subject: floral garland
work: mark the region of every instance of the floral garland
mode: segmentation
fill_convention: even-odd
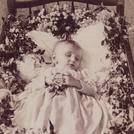
[[[110,57],[112,61],[115,66],[114,66],[109,74],[109,77],[111,77],[111,80],[108,82],[106,87],[108,91],[105,95],[109,96],[108,97],[108,102],[111,104],[112,108],[112,114],[113,118],[110,125],[110,130],[112,130],[111,134],[112,133],[132,133],[134,132],[133,123],[133,113],[132,111],[134,104],[132,100],[133,100],[134,91],[133,90],[133,86],[131,80],[130,73],[128,67],[127,58],[125,54],[125,45],[129,45],[128,41],[127,24],[124,18],[117,15],[117,16],[114,17],[109,19],[110,20],[106,22],[105,29],[106,37],[104,41],[103,40],[102,45],[108,45],[111,55],[107,55],[107,59],[108,58]]]
[[[40,56],[45,52],[38,49],[36,44],[29,39],[26,35],[26,33],[32,30],[36,29],[47,32],[51,32],[55,36],[59,38],[69,38],[69,34],[74,34],[80,27],[85,27],[98,21],[104,22],[105,28],[105,38],[102,42],[102,45],[106,45],[111,53],[105,56],[106,58],[110,58],[114,65],[112,69],[109,74],[109,79],[104,86],[103,90],[100,94],[105,98],[106,98],[111,107],[112,111],[112,119],[106,133],[111,134],[122,133],[126,134],[134,132],[133,121],[131,112],[130,107],[133,108],[134,106],[133,97],[134,99],[134,90],[133,90],[126,58],[124,46],[128,45],[128,41],[127,24],[124,19],[114,12],[109,10],[102,6],[97,8],[93,10],[80,9],[76,9],[74,12],[70,11],[69,6],[65,5],[62,7],[56,4],[50,13],[46,13],[45,8],[40,11],[36,11],[33,16],[27,17],[23,16],[16,18],[10,14],[4,22],[4,27],[3,32],[5,39],[1,42],[0,47],[0,58],[1,62],[0,67],[2,69],[0,77],[2,80],[6,81],[5,85],[15,94],[24,90],[25,82],[17,75],[18,73],[16,67],[16,60],[22,60],[22,56],[31,53],[36,54]],[[12,83],[16,83],[15,85]]]

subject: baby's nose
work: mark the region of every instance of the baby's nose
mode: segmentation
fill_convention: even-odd
[[[72,62],[75,62],[75,56],[73,54],[70,58],[71,63]]]

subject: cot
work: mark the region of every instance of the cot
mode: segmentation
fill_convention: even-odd
[[[126,55],[127,61],[127,65],[126,67],[126,62],[122,62],[123,64],[119,64],[119,65],[116,69],[117,73],[119,70],[121,74],[127,74],[127,80],[129,81],[129,85],[127,82],[127,86],[125,89],[124,80],[119,82],[122,83],[119,88],[123,87],[123,89],[116,92],[121,92],[115,97],[118,97],[118,100],[116,100],[115,104],[111,101],[112,105],[113,113],[111,114],[115,114],[116,117],[122,119],[121,114],[124,113],[124,116],[123,116],[127,121],[127,117],[129,118],[130,122],[130,124],[133,123],[133,98],[133,90],[132,92],[134,81],[134,66],[131,49],[130,50],[130,45],[127,37],[124,43],[126,43],[126,45],[123,45],[123,53],[127,54]],[[75,11],[76,5],[75,7],[76,2],[83,3],[85,4],[85,8],[86,10],[90,10],[90,5],[94,5],[98,7],[93,11],[97,11],[99,12],[106,9],[104,8],[106,7],[108,8],[112,6],[116,8],[117,18],[119,15],[122,19],[124,15],[125,1],[126,0],[69,0],[65,2],[67,2],[70,2],[71,7],[70,9],[73,14]],[[8,8],[9,13],[13,15],[14,17],[17,13],[17,9],[22,8],[28,8],[29,10],[29,14],[30,18],[33,14],[33,10],[32,12],[33,7],[40,6],[41,6],[44,8],[45,12],[43,13],[48,14],[46,9],[48,4],[53,3],[59,5],[61,5],[59,4],[65,1],[62,0],[16,0],[7,0]],[[126,124],[125,123],[127,122],[123,121],[122,120],[122,125],[118,126],[115,125],[117,124],[112,124],[113,122],[111,124],[111,129],[115,131],[115,133],[120,133],[118,132],[124,131],[127,133],[133,132],[132,126],[130,125],[129,124],[129,120],[127,123],[128,128],[124,128]],[[111,86],[112,84],[114,85],[115,83],[114,84],[109,82],[111,80],[109,80],[105,82],[109,84],[104,84],[103,86],[109,85],[106,87],[110,90],[108,90],[109,102],[110,100],[114,100],[112,97],[115,95],[113,89],[118,87],[115,86],[112,90]],[[5,43],[6,37],[4,24],[3,26],[3,30],[1,34],[0,42],[3,43]],[[124,63],[125,68],[126,69],[122,71],[121,65],[123,65]],[[119,113],[116,113],[116,108],[119,110]],[[117,60],[115,61],[118,61],[118,57],[113,57]],[[116,107],[116,105],[119,101],[119,106]],[[112,54],[114,55],[115,54],[116,56],[115,50]],[[38,51],[39,54],[43,52],[42,51]],[[117,46],[116,48],[119,49],[121,48]],[[105,90],[104,92],[100,95],[105,94]],[[128,107],[127,102],[129,102],[129,106]],[[121,24],[123,24],[126,22],[124,21],[122,22],[125,22]],[[120,54],[119,52],[119,58],[120,56],[121,52]],[[129,95],[131,97],[128,99]],[[130,76],[131,82],[129,79]],[[124,35],[128,36],[126,35],[128,34],[124,34]],[[113,74],[111,75],[114,75],[114,73],[112,72]],[[124,27],[120,27],[123,28],[124,30]],[[12,92],[15,93],[16,95],[16,92]],[[90,14],[91,16],[93,15],[91,14]],[[32,30],[34,29],[32,28],[31,28]],[[117,34],[119,32],[118,30]],[[128,32],[126,31],[125,31],[126,33]],[[125,38],[124,36],[123,40]],[[115,44],[118,42],[119,43],[116,39],[117,42]],[[107,57],[109,57],[108,54]],[[121,97],[119,96],[120,94],[121,96]],[[126,109],[126,111],[123,110]],[[21,19],[20,22],[22,21]],[[118,119],[117,122],[118,124]]]

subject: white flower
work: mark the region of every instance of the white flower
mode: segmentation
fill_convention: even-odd
[[[37,17],[37,20],[40,21],[42,19],[39,17]]]
[[[41,16],[44,14],[44,8],[43,8],[38,15]]]
[[[120,56],[122,60],[126,60],[126,56],[125,53],[122,52],[120,55]]]
[[[65,20],[68,16],[68,14],[66,12],[62,12],[62,13],[64,17]]]
[[[11,94],[11,93],[8,89],[2,88],[4,89],[0,89],[0,102],[8,96],[12,95]]]
[[[39,16],[43,19],[46,17],[43,15]]]
[[[48,33],[51,33],[52,30],[49,28],[47,30]]]
[[[55,16],[56,13],[54,12],[50,12],[50,16]]]
[[[13,33],[15,30],[14,26],[13,28],[10,29],[9,32]]]
[[[4,50],[4,44],[0,44],[0,49],[3,50]]]
[[[34,23],[35,22],[34,18],[32,21],[31,19],[29,23]]]
[[[58,11],[57,16],[60,16],[60,13]]]
[[[58,30],[57,26],[53,26],[53,28],[55,31],[59,31]]]
[[[55,4],[53,7],[54,9],[58,11],[60,8],[58,4]]]
[[[63,10],[67,10],[69,7],[69,5],[65,4],[63,4]]]

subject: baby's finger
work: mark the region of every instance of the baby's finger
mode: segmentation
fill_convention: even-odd
[[[67,79],[70,77],[67,75],[63,75],[62,78],[66,80]]]
[[[62,74],[63,78],[64,76],[71,77],[71,74],[64,74],[66,73]]]
[[[64,85],[66,84],[66,78],[67,80],[66,76],[62,76],[62,80]]]

